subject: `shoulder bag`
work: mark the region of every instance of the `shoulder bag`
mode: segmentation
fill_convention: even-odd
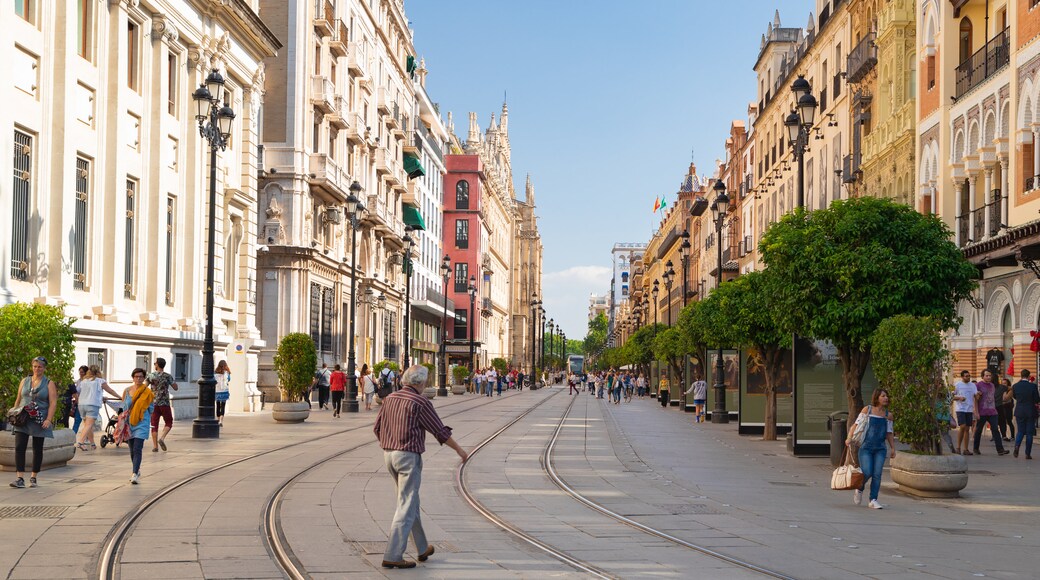
[[[843,454],[842,465],[835,469],[832,474],[831,485],[831,490],[848,490],[859,489],[863,486],[864,478],[862,471],[859,467],[855,467],[849,463],[849,451],[847,447]]]

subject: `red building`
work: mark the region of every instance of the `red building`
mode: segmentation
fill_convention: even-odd
[[[479,318],[481,305],[481,289],[484,278],[481,266],[483,258],[482,240],[486,238],[480,234],[484,226],[482,218],[483,165],[478,154],[464,155],[446,155],[445,160],[447,172],[444,178],[444,235],[443,246],[451,261],[452,274],[446,291],[448,298],[456,305],[454,326],[449,329],[447,349],[450,364],[470,365],[470,326]],[[474,352],[478,353],[474,358],[480,366],[479,353],[481,349],[481,324],[475,324],[472,337]],[[477,289],[475,299],[472,303],[468,290],[471,277]]]

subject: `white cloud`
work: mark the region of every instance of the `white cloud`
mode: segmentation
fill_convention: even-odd
[[[559,324],[569,339],[583,339],[587,331],[589,297],[591,293],[602,294],[608,293],[612,271],[610,267],[588,265],[586,266],[574,266],[561,271],[545,273],[542,279],[544,307],[549,317]]]

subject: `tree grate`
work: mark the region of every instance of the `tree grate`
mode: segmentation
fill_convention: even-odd
[[[55,519],[60,518],[73,506],[49,506],[27,505],[8,505],[4,506],[0,506],[0,519]]]

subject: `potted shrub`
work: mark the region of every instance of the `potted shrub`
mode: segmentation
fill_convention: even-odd
[[[278,377],[282,400],[272,406],[272,416],[277,422],[295,423],[304,422],[309,415],[310,409],[306,399],[310,390],[313,376],[317,368],[317,356],[313,342],[308,334],[298,333],[290,333],[281,339],[273,363]]]
[[[909,445],[910,451],[897,453],[891,465],[892,480],[905,492],[924,497],[954,497],[968,484],[967,461],[961,455],[942,455],[941,436],[946,427],[937,420],[937,410],[949,405],[947,379],[951,353],[944,346],[941,326],[934,318],[899,315],[883,320],[871,338],[874,370],[881,386],[887,389],[890,395],[890,406],[894,415],[894,430],[900,441]]]
[[[457,365],[452,368],[452,373],[453,383],[451,389],[452,395],[461,395],[466,393],[466,382],[471,374],[470,370],[466,367],[461,365]]]
[[[71,382],[75,359],[73,319],[65,316],[64,307],[33,303],[13,303],[0,308],[0,403],[5,419],[7,410],[13,406],[21,380],[31,374],[31,360],[40,355],[48,360],[46,375],[55,385],[59,400],[53,402],[57,407],[54,417],[54,437],[44,440],[43,469],[63,466],[74,457],[75,434],[67,426],[67,414],[63,407],[64,393]],[[15,469],[13,433],[5,427],[0,434],[0,468],[10,472]],[[31,461],[31,449],[26,458]]]

